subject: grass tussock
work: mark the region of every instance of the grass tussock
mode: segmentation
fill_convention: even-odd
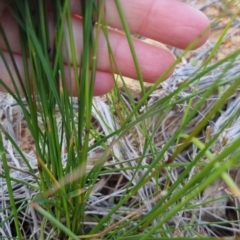
[[[137,100],[132,97],[126,85],[123,92],[116,85],[112,92],[103,97],[93,97],[97,58],[99,34],[102,30],[108,43],[108,32],[107,23],[104,17],[104,1],[90,1],[82,1],[83,29],[83,50],[81,56],[77,55],[72,26],[69,1],[53,1],[51,6],[53,10],[53,23],[55,31],[53,49],[49,49],[51,42],[48,26],[47,1],[29,2],[13,1],[13,5],[6,4],[19,24],[25,79],[22,78],[2,27],[0,26],[0,33],[10,53],[10,66],[3,51],[0,52],[1,58],[5,63],[12,81],[13,91],[2,79],[0,84],[10,93],[1,95],[1,122],[0,149],[1,157],[0,174],[1,184],[0,237],[5,239],[153,239],[179,237],[188,237],[231,236],[239,234],[239,176],[238,165],[240,155],[239,148],[239,104],[240,100],[239,89],[240,84],[239,57],[238,50],[218,62],[211,63],[229,29],[236,19],[237,14],[233,16],[215,45],[208,43],[205,49],[195,53],[195,65],[191,62],[177,68],[172,77],[167,82],[162,82],[163,75],[149,90],[145,89],[129,30],[119,0],[116,3],[135,63],[142,91],[142,98]],[[118,69],[111,48],[109,43],[109,54],[113,69]],[[67,77],[74,78],[74,94],[67,86]],[[22,138],[27,135],[26,145],[31,144],[29,149],[20,144]],[[188,53],[189,49],[183,52],[172,68]],[[98,23],[93,31],[93,18]],[[67,69],[64,61],[64,56],[67,56]],[[119,71],[117,78],[124,80]],[[203,56],[208,56],[207,60],[203,61]],[[77,65],[81,59],[81,68]],[[69,97],[76,94],[77,98]]]

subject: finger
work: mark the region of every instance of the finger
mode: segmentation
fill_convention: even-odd
[[[175,60],[174,55],[164,48],[158,48],[158,47],[146,44],[136,39],[133,39],[134,46],[141,71],[144,81],[149,82],[154,82],[164,73]],[[130,49],[129,50],[129,45],[124,34],[120,32],[109,29],[109,40],[116,63],[122,75],[132,78],[138,79],[138,77]],[[14,53],[21,53],[20,39],[17,25],[12,16],[7,12],[1,15],[3,19],[2,23],[4,28],[11,48]],[[106,72],[111,72],[111,64],[108,51],[108,46],[103,32],[100,32],[98,52],[98,58],[97,67],[99,71]],[[78,57],[78,64],[80,64],[80,59],[82,52],[83,45],[82,32],[82,23],[81,18],[75,16],[72,20],[72,26],[74,34],[74,38],[76,53]],[[69,58],[69,47],[68,30],[66,29],[65,39],[63,47],[63,53],[66,63]],[[54,41],[54,28],[50,17],[49,29],[52,45]],[[0,38],[0,48],[6,50],[3,40]],[[119,73],[116,68],[114,69],[115,73]]]
[[[111,74],[105,72],[97,71],[96,76],[94,91],[94,95],[99,96],[104,94],[110,91],[112,88],[114,84],[113,79]],[[72,68],[69,69],[69,67],[65,65],[65,71],[63,72],[67,73],[65,76],[67,89],[68,93],[74,96],[77,96],[76,83],[76,81],[73,76],[74,76],[74,72]],[[2,58],[0,58],[0,69],[1,71],[0,78],[7,86],[10,90],[14,91],[14,86],[12,82],[11,77],[6,67]],[[17,85],[18,89],[21,89],[18,77],[17,76],[16,72],[13,66],[13,64],[8,53],[4,52],[4,57],[7,61],[10,72],[11,73],[14,80]],[[14,55],[14,57],[21,79],[25,79],[24,74],[23,61],[21,56],[19,55]],[[0,91],[6,91],[6,89],[0,83]]]
[[[127,22],[132,33],[138,34],[175,47],[182,48],[186,48],[194,39],[199,38],[199,41],[195,48],[201,46],[207,39],[209,35],[209,30],[208,30],[210,23],[206,16],[198,10],[178,0],[130,0],[120,0]],[[122,25],[116,5],[115,1],[111,0],[105,0],[105,15],[109,25],[115,28],[122,29]],[[80,1],[74,0],[70,1],[71,7],[73,13],[80,14]]]
[[[161,76],[171,65],[175,59],[174,55],[165,48],[160,48],[155,46],[149,45],[137,39],[133,39],[134,46],[143,79],[147,82],[153,82]],[[116,31],[109,29],[109,40],[112,50],[115,61],[117,66],[120,71],[120,74],[131,78],[138,79],[138,76],[131,52],[126,37],[122,32]],[[104,71],[110,71],[111,67],[111,62],[109,56],[109,52],[107,43],[103,32],[100,32],[99,40],[98,55],[98,61],[97,65],[99,70]],[[82,39],[82,23],[80,18],[76,17],[73,20],[73,28],[77,31],[74,31],[74,40],[76,44],[76,50],[77,56],[81,56],[83,46]],[[63,47],[63,53],[66,60],[70,51],[66,49],[66,44],[64,49]],[[115,73],[119,73],[117,69],[113,69]],[[80,62],[80,57],[77,61]],[[68,39],[66,42],[70,42]]]

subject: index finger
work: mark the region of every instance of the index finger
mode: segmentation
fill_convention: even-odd
[[[133,34],[138,34],[169,45],[180,48],[186,48],[193,40],[198,38],[199,40],[195,47],[196,48],[205,43],[209,35],[209,26],[210,24],[208,18],[200,11],[178,0],[120,0],[124,14],[128,23],[130,30]],[[109,25],[114,28],[122,29],[122,24],[118,12],[115,1],[111,0],[104,0],[105,7],[104,12]],[[70,2],[72,13],[81,14],[79,10],[81,8],[79,0],[72,0]]]

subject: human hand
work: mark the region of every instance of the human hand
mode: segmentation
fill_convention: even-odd
[[[209,26],[209,22],[206,16],[199,11],[187,5],[179,0],[121,0],[122,7],[124,11],[131,32],[169,45],[184,49],[195,39],[199,37],[199,41],[195,48],[199,47],[207,40],[209,33],[205,31]],[[137,39],[133,39],[133,41],[144,81],[152,83],[158,79],[171,65],[175,61],[174,55],[165,48],[161,48],[147,44]],[[110,41],[116,62],[123,76],[137,79],[137,75],[128,43],[123,33],[111,29],[109,32]],[[107,46],[103,33],[101,33],[99,43],[97,71],[94,94],[101,95],[111,90],[113,83],[112,75],[110,71],[110,63]],[[20,38],[16,21],[4,7],[0,2],[0,22],[3,27],[11,48],[14,54],[15,60],[22,78],[24,74],[21,52]],[[112,28],[122,29],[121,23],[114,0],[105,0],[105,9],[107,21]],[[82,49],[82,40],[81,19],[73,15],[73,28],[77,55],[80,56]],[[1,58],[0,61],[0,78],[9,86],[11,86],[11,81],[7,70]],[[2,49],[14,76],[14,71],[7,51],[2,36],[0,36],[0,48]],[[70,0],[72,14],[80,15],[80,0]],[[74,79],[69,79],[66,75],[69,87],[71,81],[74,87]],[[54,29],[50,29],[50,32],[54,33]],[[206,34],[200,37],[203,32]],[[53,26],[50,22],[49,27]],[[51,36],[52,40],[55,36]]]

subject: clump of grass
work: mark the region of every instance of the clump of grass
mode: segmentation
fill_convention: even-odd
[[[92,97],[96,71],[99,32],[104,31],[109,48],[109,54],[113,69],[117,68],[108,38],[107,22],[104,16],[104,1],[99,1],[97,5],[93,0],[81,1],[83,21],[83,50],[80,57],[76,55],[69,1],[51,1],[52,15],[55,33],[53,49],[49,48],[51,42],[48,24],[47,2],[13,1],[12,5],[6,4],[18,23],[20,32],[25,79],[21,78],[12,53],[2,27],[0,29],[11,57],[12,64],[17,77],[15,79],[8,68],[14,88],[12,92],[1,79],[2,84],[20,108],[34,141],[35,150],[32,156],[22,151],[11,133],[2,125],[0,143],[2,171],[0,176],[4,180],[6,189],[2,211],[1,235],[6,238],[13,237],[20,239],[150,239],[178,237],[204,237],[199,206],[206,204],[200,200],[199,194],[221,176],[229,188],[238,196],[239,191],[236,185],[226,172],[229,168],[236,165],[240,156],[238,150],[239,136],[234,136],[222,145],[223,133],[235,124],[239,112],[237,108],[230,112],[227,120],[217,121],[219,113],[236,92],[240,84],[237,68],[239,51],[212,65],[208,65],[218,48],[230,25],[225,30],[219,41],[211,51],[207,62],[200,68],[189,65],[179,69],[167,83],[161,83],[162,88],[156,89],[164,77],[163,75],[149,91],[145,91],[143,81],[127,24],[119,0],[116,3],[129,44],[140,80],[143,96],[137,103],[126,90],[127,94],[120,93],[117,87],[107,96],[107,100]],[[66,74],[75,80],[77,99],[69,97],[74,94],[67,89]],[[67,46],[67,62],[63,57],[63,45]],[[8,67],[5,56],[1,50],[1,57]],[[93,19],[97,19],[96,31],[94,31]],[[77,59],[81,59],[80,69]],[[183,80],[179,84],[180,74]]]
[[[47,1],[41,2],[13,1],[13,5],[6,4],[9,10],[19,24],[25,79],[21,78],[3,30],[1,32],[9,51],[14,69],[18,78],[12,80],[15,91],[11,91],[3,81],[0,82],[12,96],[21,108],[35,144],[35,153],[38,169],[38,194],[30,201],[32,206],[41,213],[44,221],[49,222],[55,226],[57,231],[55,237],[63,238],[68,236],[77,240],[77,235],[83,231],[83,222],[79,220],[79,216],[84,216],[85,206],[91,187],[86,187],[87,179],[86,172],[89,137],[90,133],[92,101],[96,70],[97,53],[99,26],[94,37],[92,20],[94,15],[101,18],[101,9],[102,3],[98,6],[94,1],[82,2],[81,6],[83,18],[83,50],[80,57],[76,55],[69,1],[53,2],[49,7]],[[76,85],[79,106],[77,113],[73,108],[73,99],[69,97]],[[18,214],[14,210],[15,227],[18,239],[22,239],[21,228],[17,219]],[[49,18],[52,18],[55,33],[53,47],[51,44]],[[76,80],[69,92],[66,79],[68,75]],[[67,62],[62,51],[64,45],[68,47]],[[52,17],[48,14],[47,10],[50,6],[52,10]],[[59,129],[58,116],[61,116],[61,129]],[[10,196],[12,206],[14,206],[14,195]],[[72,73],[65,70],[66,63],[69,70],[73,68]],[[77,61],[82,58],[80,70]],[[7,132],[9,141],[13,141]],[[66,157],[64,162],[62,161],[64,153]],[[10,183],[10,174],[6,178]],[[91,64],[91,75],[88,73]],[[0,54],[4,60],[4,53]],[[17,147],[18,153],[22,152]],[[22,158],[27,162],[26,157]]]

